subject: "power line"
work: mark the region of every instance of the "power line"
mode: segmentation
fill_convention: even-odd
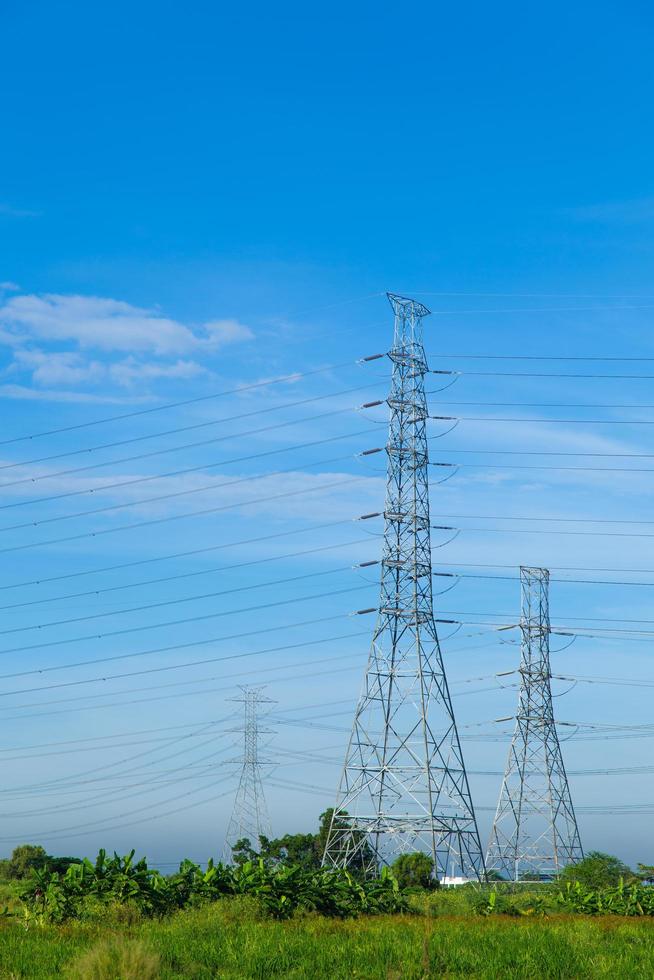
[[[502,469],[507,470],[528,470],[557,472],[616,473],[632,473],[637,474],[654,472],[654,468],[620,467],[604,467],[545,465],[509,464],[458,462],[430,462],[429,466],[460,468],[482,468],[490,470]]]
[[[549,529],[519,528],[500,528],[466,527],[458,528],[450,526],[434,525],[434,529],[441,530],[462,532],[507,533],[548,535],[587,536],[618,537],[628,537],[645,538],[654,537],[654,533],[601,531],[565,530],[553,528]]]
[[[332,569],[323,570],[265,582],[251,584],[212,592],[149,603],[123,609],[108,611],[43,623],[38,623],[0,630],[0,636],[37,630],[111,617],[160,608],[164,608],[189,602],[225,596],[283,584],[291,583],[352,570],[353,566],[349,564]],[[370,565],[378,564],[377,560],[364,563],[366,567]],[[65,643],[70,641],[61,641]]]
[[[213,483],[187,489],[87,510],[0,527],[0,532],[4,531],[17,530],[89,516],[137,507],[149,503],[158,502],[209,491],[218,491],[238,484],[249,483],[297,471],[297,464],[292,467],[261,474],[251,475],[220,483]],[[296,448],[305,448],[356,437],[365,434],[365,430],[360,432],[331,437],[292,447],[268,451],[222,462],[195,467],[185,470],[163,474],[162,477],[174,476],[192,472],[203,471],[234,462],[243,462],[291,451]],[[330,464],[359,458],[366,453],[351,453],[323,460],[302,463],[305,468]],[[161,477],[138,477],[132,483],[140,483]],[[26,501],[16,504],[20,506],[33,503],[33,501]]]
[[[488,455],[537,456],[552,456],[592,458],[654,458],[654,453],[608,453],[571,451],[533,450],[529,451],[525,450],[491,449],[461,449],[447,447],[447,454]],[[489,468],[496,464],[488,463]],[[455,464],[459,465],[470,465],[468,464]]]
[[[117,817],[109,817],[99,823],[89,827],[87,822],[67,828],[57,828],[51,831],[32,832],[34,837],[52,840],[69,835],[71,831],[76,831],[76,836],[86,835],[108,829],[114,830],[120,827],[115,821],[141,813],[145,810],[153,811],[150,803],[144,806]],[[187,798],[198,793],[205,786],[203,786],[169,798],[160,802],[160,805]],[[134,822],[146,822],[170,814],[169,810],[169,814],[152,812],[141,821]],[[223,775],[209,785],[213,786],[218,785],[232,777],[231,772]],[[12,837],[2,837],[0,840],[7,842],[16,839]],[[195,802],[192,806],[199,805]]]
[[[266,649],[168,665],[109,675],[103,675],[84,679],[0,692],[2,698],[23,694],[69,687],[75,687],[129,677],[140,676],[214,663],[306,647],[355,638],[365,634],[360,631],[351,633],[288,644]],[[246,636],[317,624],[328,621],[345,618],[341,615],[304,621],[225,637],[214,637],[204,640],[179,644],[128,654],[88,661],[77,664],[62,665],[62,670],[80,666],[92,666],[99,663],[127,659],[164,652],[170,652],[240,638]],[[55,666],[28,672],[30,674],[41,674],[59,669]]]
[[[632,568],[598,567],[592,566],[551,566],[551,570],[564,571],[600,572],[617,573],[650,574],[654,574],[654,569]],[[515,564],[470,563],[447,562],[448,566],[454,567],[515,569],[519,566]]]
[[[641,637],[654,636],[654,630],[615,628],[590,626],[591,627],[573,627],[566,624],[558,624],[551,627],[551,634],[563,636],[573,636],[594,637],[604,639],[618,639],[622,642],[630,640],[640,641]],[[518,628],[518,623],[512,622],[505,623],[437,618],[435,623],[463,626],[479,626],[498,631],[513,630]],[[493,612],[479,615],[501,615]],[[616,620],[620,622],[642,622],[640,621]],[[606,635],[604,634],[619,634],[618,636]]]
[[[324,491],[339,486],[343,486],[367,478],[359,476],[336,481],[319,486],[287,491],[277,494],[234,503],[217,507],[206,508],[196,511],[117,526],[44,541],[18,545],[0,549],[1,554],[98,537],[127,530],[132,530],[193,517],[216,513],[237,507],[245,507],[260,503],[265,503],[275,500],[302,495],[306,493]],[[279,471],[275,474],[266,474],[266,476],[279,475],[283,472],[296,472],[296,468],[288,471]]]
[[[52,435],[75,431],[80,429],[141,416],[165,410],[203,402],[217,398],[240,393],[283,383],[291,382],[344,367],[351,366],[378,359],[383,358],[385,354],[376,354],[353,361],[342,362],[304,372],[298,372],[287,375],[239,386],[221,391],[152,407],[72,425],[29,434],[0,441],[0,445],[7,445]]]
[[[474,315],[483,314],[547,313],[564,312],[574,313],[583,312],[637,311],[654,309],[651,305],[627,305],[625,306],[598,306],[582,307],[578,306],[550,308],[507,308],[499,309],[441,310],[433,311],[438,315],[453,315],[470,314]],[[430,295],[428,292],[423,295]]]
[[[654,404],[647,404],[631,403],[627,404],[587,403],[549,403],[482,401],[469,401],[437,400],[430,403],[434,405],[450,405],[470,407],[504,407],[527,408],[565,408],[588,409],[629,409],[633,410],[654,409]]]
[[[451,358],[456,359],[481,360],[558,361],[603,362],[654,362],[654,357],[639,357],[631,356],[625,357],[612,355],[608,356],[542,355],[517,355],[495,354],[445,354],[441,353],[428,355],[433,359],[439,360]]]
[[[12,792],[35,790],[39,792],[44,789],[53,790],[72,781],[76,783],[81,778],[89,776],[99,779],[97,765],[92,768],[66,776],[52,779],[40,779],[38,783],[27,784],[14,788]],[[147,758],[161,752],[162,747],[156,746],[104,765],[102,772],[102,780],[106,777],[108,771],[124,764]],[[162,757],[159,761],[169,761],[186,753],[192,746],[186,744],[197,733],[190,733],[179,737],[179,742],[185,743],[181,748]],[[197,731],[201,734],[206,734],[214,725],[224,723],[234,717],[234,711],[223,718],[201,725]],[[127,770],[123,771],[122,775],[128,775],[138,770],[143,763],[139,761],[137,765]],[[197,747],[202,748],[216,740],[213,733],[209,740]],[[6,792],[6,786],[0,792]]]
[[[36,743],[20,746],[7,746],[0,749],[0,754],[4,755],[9,752],[30,751],[36,749],[41,749],[90,743],[107,742],[117,739],[139,737],[137,736],[176,732],[185,729],[197,727],[197,722],[192,722],[155,728],[141,729],[133,731],[114,733],[109,735],[87,736],[82,738],[61,740],[52,742]],[[169,734],[170,739],[176,739],[178,734]],[[199,735],[201,731],[192,732],[191,737]],[[205,724],[215,725],[217,722],[210,721]]]
[[[75,643],[149,631],[175,625],[181,625],[234,615],[242,614],[290,605],[362,591],[370,588],[370,582],[363,585],[306,596],[295,597],[257,605],[235,610],[226,610],[143,626],[138,626],[96,634],[74,637],[0,650],[0,655],[58,646],[67,646]],[[81,662],[74,664],[51,666],[13,674],[1,674],[0,679],[37,674],[95,663],[125,659],[138,654],[124,654],[98,660]],[[269,626],[268,631],[274,628]]]
[[[375,383],[342,390],[278,405],[268,405],[264,408],[234,415],[130,438],[17,462],[0,464],[0,472],[10,469],[19,468],[77,455],[83,455],[107,449],[149,440],[163,436],[200,429],[286,409],[319,401],[370,388],[378,384]],[[270,431],[274,426],[243,433],[234,433],[220,439],[203,441],[165,449],[151,453],[141,454],[117,460],[113,460],[58,472],[46,474],[40,477],[0,484],[0,489],[37,479],[51,478],[131,461],[138,460],[165,453],[179,451],[183,449],[211,444],[222,439],[235,439],[247,435]],[[351,410],[347,408],[313,417],[322,418],[328,415],[344,413]],[[295,424],[306,419],[282,422],[279,427]]]
[[[567,616],[566,618],[572,621],[593,622],[606,622],[636,624],[654,625],[654,620],[647,620],[620,618],[604,617],[574,616]],[[512,614],[502,614],[490,612],[480,612],[441,610],[442,615],[486,616],[492,616],[510,620]],[[557,625],[552,627],[552,630],[568,628],[564,626]]]
[[[646,420],[639,419],[635,420],[597,419],[553,418],[479,416],[475,417],[459,416],[447,416],[429,415],[430,420],[443,421],[453,421],[462,422],[466,421],[502,423],[524,423],[571,424],[599,424],[622,425],[654,425],[654,419]]]
[[[360,538],[349,541],[337,543],[290,553],[265,557],[227,565],[181,573],[130,583],[126,583],[80,592],[31,600],[0,606],[0,611],[28,607],[53,602],[101,595],[156,584],[219,573],[299,557],[303,557],[341,548],[346,548],[356,545],[369,543],[369,538]],[[356,564],[347,567],[357,568]]]
[[[55,792],[59,789],[64,789],[72,782],[77,785],[80,777],[92,776],[97,780],[98,768],[96,764],[93,768],[65,776],[17,787],[11,792],[35,790],[38,794],[44,789],[50,792]],[[125,763],[129,763],[139,760],[136,765],[119,773],[122,777],[141,771],[142,761],[147,757],[152,757],[166,749],[166,746],[156,746],[103,765],[102,770],[102,780],[106,777],[109,770],[115,769]],[[184,755],[190,750],[204,748],[216,742],[216,734],[212,733],[210,738],[198,745],[190,744],[190,740],[195,737],[196,732],[180,736],[176,744],[185,743],[173,752],[164,755],[153,761],[166,762]],[[206,735],[218,722],[210,722],[201,726],[197,733]],[[223,722],[235,717],[233,713],[222,720]]]
[[[556,584],[573,584],[596,585],[623,586],[654,586],[654,582],[618,580],[580,579],[562,578],[556,578]],[[433,572],[434,577],[451,577],[459,579],[480,579],[492,581],[519,581],[518,576],[507,576],[461,573]]]
[[[363,406],[356,406],[311,416],[288,420],[276,424],[238,433],[232,433],[197,442],[181,444],[131,456],[42,474],[5,482],[0,485],[0,491],[27,484],[31,486],[44,480],[73,475],[123,463],[134,462],[205,446],[242,439],[247,436],[257,435],[308,422],[319,421],[339,415],[343,415],[360,410]],[[63,493],[40,498],[31,498],[24,503],[15,503],[3,505],[3,509],[67,497],[79,495],[86,492],[100,492],[104,490],[168,476],[189,472],[194,472],[203,467],[194,467],[139,478],[132,481],[121,481],[93,488]],[[371,402],[366,407],[375,407],[379,402]],[[364,434],[365,431],[375,431],[371,428],[352,435]],[[345,433],[340,438],[347,438],[349,434]],[[213,465],[222,465],[220,461]],[[258,458],[254,454],[250,458]],[[242,461],[237,458],[234,462]]]
[[[245,545],[256,544],[271,540],[335,527],[379,517],[380,513],[376,512],[336,521],[328,522],[297,529],[288,530],[267,535],[261,535],[238,541],[206,546],[202,548],[188,550],[160,556],[137,560],[91,569],[66,573],[15,583],[0,585],[0,592],[10,589],[41,585],[79,577],[85,577],[110,571],[115,571],[180,558],[184,558]]]
[[[360,670],[360,664],[307,673],[297,673],[297,664],[284,664],[247,671],[241,671],[231,674],[199,678],[191,681],[179,681],[162,685],[151,685],[71,698],[63,698],[26,704],[15,704],[7,705],[7,709],[14,710],[37,707],[46,707],[53,704],[78,704],[75,708],[39,711],[29,715],[11,715],[5,714],[1,720],[10,722],[19,717],[23,720],[31,718],[41,718],[71,711],[98,710],[130,704],[138,704],[170,699],[205,695],[211,693],[222,693],[235,687],[204,688],[197,691],[179,691],[182,686],[205,684],[212,681],[222,682],[235,678],[241,678],[255,674],[278,673],[285,670],[293,670],[293,680],[326,676],[353,670]],[[174,687],[174,693],[152,697],[123,700],[100,704],[88,704],[78,705],[80,701],[90,701],[108,697],[113,697],[146,691],[150,692]],[[313,666],[351,659],[351,654],[334,657],[303,661],[303,666]],[[274,678],[267,683],[287,683],[288,677]],[[356,637],[363,634],[348,634],[347,638]]]
[[[205,771],[201,776],[197,773],[185,771],[183,766],[176,771],[184,774],[166,779],[156,775],[152,777],[142,777],[136,782],[123,787],[113,786],[91,796],[85,794],[83,802],[62,803],[46,807],[40,803],[38,809],[16,811],[4,814],[9,818],[27,818],[43,814],[72,813],[95,808],[100,804],[108,802],[112,803],[147,795],[151,797],[161,788],[171,785],[177,785],[190,782],[204,777],[207,771],[215,770],[215,766],[205,766]],[[215,749],[200,759],[216,758],[216,755],[228,747]],[[218,760],[216,764],[221,765],[224,761]],[[137,790],[134,792],[124,792],[127,790]]]
[[[654,380],[654,375],[616,374],[566,373],[524,372],[480,371],[466,371],[450,371],[446,373],[464,377],[505,377],[538,378],[579,379],[608,380]],[[441,374],[445,372],[432,370],[430,373]]]
[[[543,522],[550,521],[557,523],[584,523],[606,525],[604,524],[611,524],[654,525],[654,520],[616,519],[596,519],[583,517],[577,518],[567,518],[551,516],[534,516],[520,515],[506,516],[470,514],[439,514],[439,518],[448,519],[482,519],[507,521],[508,520],[531,521]]]

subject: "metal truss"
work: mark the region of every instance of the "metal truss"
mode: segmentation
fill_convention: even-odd
[[[388,294],[395,318],[393,347],[389,354],[393,365],[389,404],[390,416],[387,480],[380,602],[363,687],[358,703],[323,861],[326,866],[357,868],[370,876],[401,853],[422,850],[432,856],[436,876],[483,878],[484,860],[433,614],[428,468],[427,409],[424,380],[428,367],[422,342],[422,319],[430,311],[414,300]]]
[[[550,680],[549,640],[550,630],[548,589],[549,573],[546,569],[522,567],[520,571],[522,602],[521,627],[521,679],[515,731],[512,740],[486,859],[487,869],[515,881],[535,878],[546,879],[553,877],[566,865],[583,859],[583,852],[554,719]]]
[[[223,861],[228,864],[231,860],[233,847],[240,839],[247,838],[256,850],[261,836],[271,837],[271,827],[264,794],[260,768],[269,763],[259,755],[261,736],[270,732],[266,729],[262,729],[259,724],[259,713],[261,705],[275,702],[263,695],[260,688],[242,687],[243,696],[231,699],[244,704],[244,724],[242,729],[233,729],[244,733],[244,749],[242,758],[229,761],[242,763],[242,768],[233,810],[226,834],[223,855]]]

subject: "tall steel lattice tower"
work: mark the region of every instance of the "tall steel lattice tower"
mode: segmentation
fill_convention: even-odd
[[[486,862],[488,871],[495,871],[512,880],[553,877],[566,865],[582,860],[583,852],[554,719],[550,681],[549,638],[549,573],[546,569],[521,567],[520,572],[522,602],[521,623],[521,653],[519,702],[515,728],[490,840]]]
[[[259,688],[242,687],[243,696],[231,699],[244,704],[244,727],[238,730],[244,733],[244,749],[242,758],[234,761],[243,763],[233,810],[226,834],[223,856],[225,863],[231,861],[232,849],[238,840],[247,838],[256,849],[261,835],[271,837],[271,828],[263,788],[261,774],[261,766],[269,763],[260,756],[260,737],[270,731],[261,728],[259,722],[259,712],[262,705],[275,703],[262,694]]]
[[[423,850],[432,857],[438,877],[483,877],[483,856],[433,614],[426,422],[428,415],[424,385],[428,368],[422,341],[422,319],[430,311],[414,300],[388,294],[395,318],[393,347],[389,354],[392,363],[386,504],[380,603],[362,692],[359,699],[323,861],[326,866],[357,867],[371,876],[401,853]]]

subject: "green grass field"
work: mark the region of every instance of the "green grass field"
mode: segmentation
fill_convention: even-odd
[[[428,914],[368,917],[343,921],[308,915],[281,922],[264,917],[254,901],[232,898],[198,909],[180,912],[162,920],[142,920],[125,908],[109,909],[95,921],[25,927],[19,920],[5,919],[0,932],[0,977],[5,978],[83,978],[87,980],[154,980],[158,978],[288,978],[294,980],[369,978],[373,980],[414,980],[430,977],[531,978],[654,978],[654,922],[650,919],[629,919],[606,916],[594,918],[566,914],[540,918],[479,917],[468,914],[448,914],[432,908]]]

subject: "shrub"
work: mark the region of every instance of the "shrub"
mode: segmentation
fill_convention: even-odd
[[[438,881],[433,877],[434,865],[432,858],[424,852],[415,852],[400,855],[392,865],[392,870],[401,888],[431,888],[438,887]]]
[[[160,975],[160,958],[144,944],[137,941],[114,938],[91,948],[70,963],[64,972],[64,976],[70,980],[144,980],[156,980]]]

